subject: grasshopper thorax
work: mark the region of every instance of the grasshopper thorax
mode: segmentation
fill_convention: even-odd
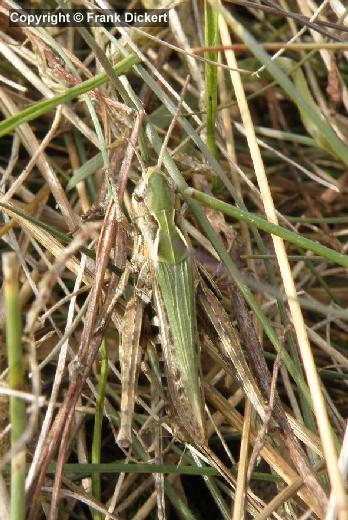
[[[174,210],[175,204],[175,193],[166,177],[157,167],[148,168],[146,180],[147,187],[146,192],[146,204],[150,213],[154,215],[159,212],[164,211],[169,211]]]
[[[154,266],[158,262],[163,262],[171,264],[175,264],[184,260],[187,258],[187,248],[182,236],[175,222],[175,208],[176,198],[174,189],[170,182],[157,166],[147,170],[142,180],[134,191],[133,195],[132,204],[137,224],[146,243],[146,247],[148,254],[152,259]]]

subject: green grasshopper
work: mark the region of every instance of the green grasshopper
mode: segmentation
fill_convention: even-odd
[[[140,242],[137,244],[133,262],[142,262],[135,296],[129,303],[127,308],[131,316],[141,315],[143,304],[150,300],[152,293],[159,322],[160,336],[163,352],[171,409],[178,426],[185,430],[188,437],[200,445],[204,444],[206,438],[203,399],[200,381],[194,288],[194,272],[191,258],[184,238],[175,222],[175,193],[163,173],[156,167],[147,170],[143,179],[136,188],[133,194],[132,201],[135,222],[140,233]],[[134,322],[132,316],[122,333],[121,346],[123,351],[121,361],[123,385],[121,411],[129,416],[133,412],[134,396],[129,394],[130,385],[133,389],[136,383],[137,371],[136,366],[139,362],[139,324],[134,330],[130,330]],[[119,443],[125,445],[130,442],[130,417],[126,418],[121,426],[118,438]],[[133,347],[133,356],[129,355]],[[132,358],[132,367],[128,366]]]
[[[128,302],[121,339],[120,355],[122,378],[121,423],[118,439],[119,446],[126,447],[131,443],[131,425],[140,357],[139,342],[142,316],[144,305],[150,301],[152,297],[159,322],[160,337],[163,353],[171,412],[176,424],[187,439],[199,446],[206,446],[206,441],[203,392],[200,379],[199,348],[197,329],[195,293],[198,292],[203,310],[212,323],[219,338],[219,349],[215,354],[220,357],[222,363],[231,365],[249,397],[263,418],[264,406],[263,400],[244,357],[238,336],[220,302],[202,279],[191,257],[186,239],[178,228],[175,219],[177,211],[176,196],[170,182],[157,166],[147,170],[133,193],[132,202],[133,217],[139,232],[133,256],[133,264],[141,264],[134,297]]]

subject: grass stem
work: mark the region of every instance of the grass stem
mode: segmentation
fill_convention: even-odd
[[[20,302],[19,301],[18,272],[18,264],[15,253],[10,252],[3,255],[4,294],[5,298],[6,320],[6,335],[8,359],[8,380],[10,388],[14,390],[23,390],[24,382],[24,364],[21,338],[22,332]],[[26,507],[25,494],[26,458],[26,452],[24,446],[11,458],[11,520],[24,520]],[[11,396],[10,401],[11,443],[11,449],[14,449],[24,434],[26,426],[26,414],[25,403],[23,399]]]

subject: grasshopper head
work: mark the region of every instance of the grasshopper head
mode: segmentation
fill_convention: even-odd
[[[135,218],[144,217],[148,214],[148,210],[145,203],[146,189],[146,184],[144,180],[141,180],[136,187],[133,193],[132,198],[132,206]]]

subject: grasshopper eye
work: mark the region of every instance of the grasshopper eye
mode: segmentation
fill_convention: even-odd
[[[146,188],[146,184],[143,182],[142,182],[134,189],[133,194],[133,198],[135,202],[143,202],[145,197]]]
[[[135,190],[134,189],[133,196],[134,201],[139,203],[144,201],[144,195],[143,193],[138,191],[139,190]]]

